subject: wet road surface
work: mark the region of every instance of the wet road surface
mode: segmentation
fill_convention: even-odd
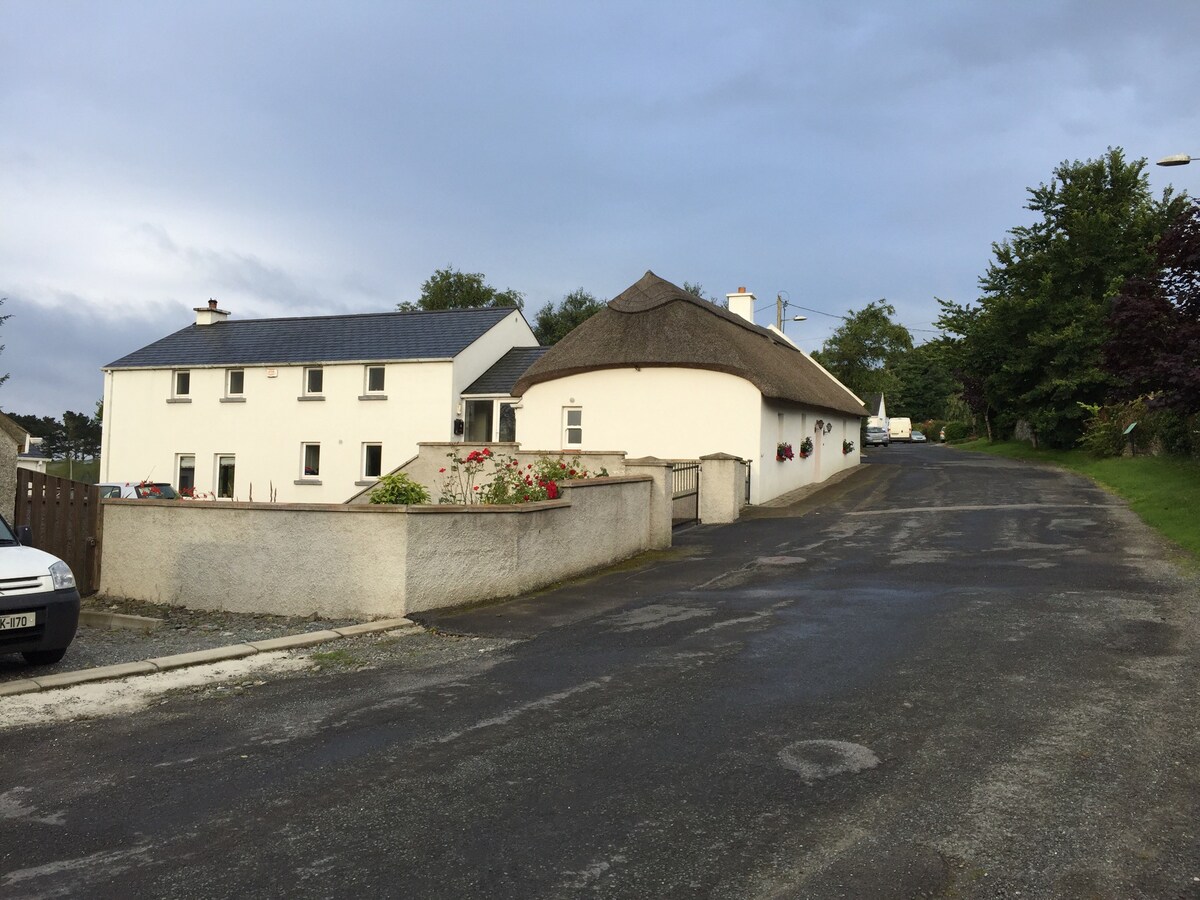
[[[874,451],[864,472],[782,514],[683,532],[667,558],[508,604],[423,618],[442,632],[490,638],[475,660],[423,668],[382,665],[368,671],[280,677],[240,697],[174,697],[134,716],[0,732],[0,896],[839,897],[1200,897],[1198,830],[1200,638],[1196,579],[1115,498],[1076,476],[932,446]]]

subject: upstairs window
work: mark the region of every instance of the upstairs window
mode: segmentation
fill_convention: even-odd
[[[178,370],[174,372],[173,383],[173,396],[179,398],[184,397],[188,397],[190,393],[190,370]]]
[[[319,395],[323,393],[323,369],[319,367],[311,367],[304,370],[304,393],[307,395]]]
[[[385,367],[381,366],[367,366],[365,380],[365,393],[372,394],[382,393],[385,389]]]
[[[244,370],[240,369],[231,369],[226,371],[226,395],[230,397],[241,397],[244,393]]]

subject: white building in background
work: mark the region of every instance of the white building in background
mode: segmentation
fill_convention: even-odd
[[[419,441],[460,440],[466,431],[482,440],[513,439],[508,399],[486,375],[515,348],[537,348],[537,340],[519,309],[497,308],[249,320],[234,320],[213,301],[197,310],[196,323],[104,366],[104,409],[100,482],[157,481],[224,499],[290,502],[341,503],[414,455]],[[478,384],[475,395],[464,400],[464,392]]]
[[[625,450],[630,457],[655,456],[666,459],[693,459],[722,451],[752,462],[751,503],[761,503],[808,484],[819,482],[860,462],[858,443],[861,419],[868,413],[858,397],[779,332],[753,323],[755,296],[742,289],[729,295],[729,310],[698,298],[650,272],[547,351],[517,380],[512,393],[519,398],[517,425],[523,446],[571,451]],[[776,459],[779,444],[790,444],[795,458],[783,462]],[[800,450],[806,438],[812,440],[812,452],[803,459]]]

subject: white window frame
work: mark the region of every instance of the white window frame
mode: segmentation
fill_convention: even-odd
[[[386,389],[386,366],[382,365],[366,365],[364,368],[364,395],[379,395],[385,393]],[[382,385],[377,388],[371,388],[371,373],[376,370],[381,372]]]
[[[562,432],[563,448],[582,448],[583,442],[582,406],[564,406],[562,414]],[[569,440],[570,433],[573,429],[579,432],[579,440],[573,442]],[[579,413],[578,421],[575,425],[570,424],[571,413]]]
[[[191,460],[192,482],[191,488],[194,491],[196,487],[196,457],[194,453],[181,453],[176,455],[175,472],[175,476],[176,482],[175,486],[177,491],[183,490],[182,480],[182,472],[184,468],[183,462],[186,460]]]
[[[245,370],[242,368],[231,368],[226,370],[225,377],[225,396],[229,398],[244,398],[245,390]],[[235,374],[240,375],[241,385],[241,389],[236,391],[233,388],[233,379]]]
[[[172,380],[171,385],[172,391],[171,396],[174,398],[190,398],[190,381],[191,369],[178,369],[172,371]],[[187,383],[184,389],[180,391],[180,376],[186,378]]]
[[[380,478],[383,473],[383,446],[381,442],[365,442],[362,444],[361,457],[361,464],[360,471],[363,480],[376,479]],[[379,471],[372,474],[367,471],[368,448],[379,448]]]
[[[321,446],[320,442],[303,442],[301,446],[300,471],[300,478],[304,480],[320,479],[321,462],[320,458],[321,454]],[[309,461],[309,450],[315,450],[316,461],[316,467],[311,467],[308,465]],[[315,469],[310,473],[309,468]]]
[[[324,387],[323,366],[312,366],[303,368],[303,396],[324,396]],[[311,373],[318,373],[318,377],[320,381],[320,388],[317,390],[310,390],[311,378]]]
[[[220,453],[214,455],[214,492],[219,499],[228,499],[233,500],[236,496],[236,454]],[[233,476],[228,494],[221,493],[221,472],[223,460],[230,460],[230,466],[233,470]]]

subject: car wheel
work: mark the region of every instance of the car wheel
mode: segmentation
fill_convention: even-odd
[[[27,663],[31,665],[50,665],[58,662],[65,656],[66,648],[50,650],[28,651],[21,653]]]

